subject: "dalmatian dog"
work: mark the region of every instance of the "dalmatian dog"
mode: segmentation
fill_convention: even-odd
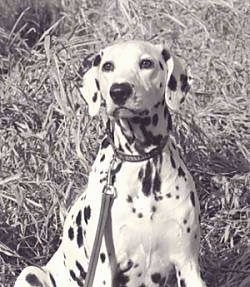
[[[163,44],[156,45],[142,41],[127,41],[114,44],[102,50],[94,59],[92,68],[84,75],[82,91],[82,96],[88,104],[90,116],[99,114],[100,106],[104,106],[107,128],[107,133],[102,142],[91,172],[86,190],[73,205],[65,221],[61,245],[49,262],[43,267],[26,267],[16,280],[15,287],[84,287],[99,216],[102,194],[107,182],[107,176],[111,167],[111,183],[116,190],[116,196],[111,207],[109,220],[106,229],[107,237],[103,238],[93,285],[95,287],[142,287],[167,286],[169,270],[174,266],[179,287],[206,287],[201,277],[198,261],[199,247],[199,204],[193,180],[169,135],[171,131],[171,117],[169,109],[176,110],[184,100],[189,87],[189,80],[178,59],[172,56]]]

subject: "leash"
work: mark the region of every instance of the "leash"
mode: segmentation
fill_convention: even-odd
[[[108,172],[107,183],[104,188],[103,192],[102,197],[101,207],[99,217],[96,233],[95,238],[93,245],[87,274],[84,287],[92,287],[96,270],[98,260],[100,252],[100,250],[107,220],[110,215],[110,211],[113,201],[115,198],[117,193],[115,188],[112,184],[111,178],[111,174],[115,160],[115,155],[114,155],[111,161],[110,166]]]
[[[106,234],[110,230],[111,226],[106,226],[108,220],[111,220],[110,210],[114,200],[117,195],[116,188],[112,185],[111,175],[116,158],[117,158],[123,161],[136,162],[147,160],[161,153],[167,142],[169,137],[168,136],[164,137],[158,147],[155,148],[149,152],[139,155],[129,155],[122,152],[118,150],[115,146],[110,128],[107,128],[106,131],[107,137],[113,149],[114,153],[113,157],[110,164],[107,177],[107,182],[104,188],[102,196],[101,207],[99,215],[98,223],[96,231],[95,238],[92,249],[89,264],[88,270],[85,282],[85,287],[92,287],[94,279],[102,242],[103,237],[105,232],[105,241],[107,238]]]

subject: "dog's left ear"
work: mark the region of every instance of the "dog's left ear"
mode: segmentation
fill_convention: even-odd
[[[92,64],[92,67],[84,74],[83,79],[83,87],[80,88],[80,91],[85,101],[87,102],[90,116],[95,116],[99,111],[101,104],[101,95],[99,81],[99,66],[101,61],[101,57],[98,53],[98,55],[96,55]]]
[[[184,101],[187,93],[190,89],[190,82],[186,71],[183,67],[179,59],[171,54],[165,46],[166,45],[159,45],[162,61],[165,63],[165,67],[167,72],[166,75],[166,82],[165,99],[168,106],[173,110],[178,110],[180,106]]]

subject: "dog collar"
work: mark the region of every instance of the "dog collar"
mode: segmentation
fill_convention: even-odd
[[[147,160],[156,156],[160,154],[164,148],[168,140],[169,136],[165,136],[162,140],[160,144],[155,148],[150,151],[151,152],[135,155],[133,155],[127,154],[119,150],[118,149],[115,145],[114,142],[111,132],[107,129],[106,132],[108,140],[112,147],[114,152],[114,155],[119,159],[123,161],[134,162],[139,162]]]

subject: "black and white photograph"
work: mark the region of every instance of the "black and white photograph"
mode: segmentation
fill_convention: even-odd
[[[250,287],[250,2],[245,0],[9,0],[0,0],[0,287]]]

